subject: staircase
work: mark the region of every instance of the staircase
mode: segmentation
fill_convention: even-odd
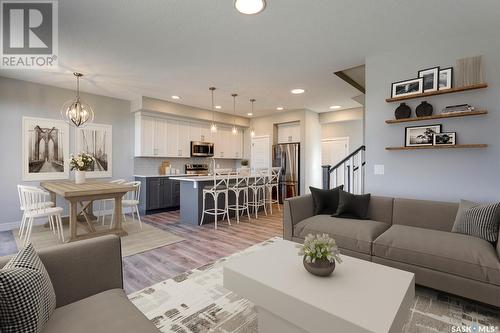
[[[366,147],[363,145],[358,148],[334,166],[326,165],[322,166],[323,170],[323,189],[328,189],[337,187],[344,184],[344,191],[355,194],[364,194],[365,153]]]

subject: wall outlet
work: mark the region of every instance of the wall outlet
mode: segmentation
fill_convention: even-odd
[[[376,164],[375,166],[374,164],[374,174],[377,175],[384,175],[385,171],[385,169],[384,165],[380,165]]]

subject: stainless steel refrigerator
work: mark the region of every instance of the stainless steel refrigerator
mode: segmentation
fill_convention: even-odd
[[[290,143],[286,144],[279,144],[273,145],[273,167],[282,167],[279,189],[280,201],[282,204],[283,199],[300,195],[300,143]]]

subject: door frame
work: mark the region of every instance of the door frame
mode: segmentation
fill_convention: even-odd
[[[256,139],[267,139],[268,151],[268,168],[270,168],[272,163],[272,153],[271,148],[270,135],[259,135],[261,136],[257,136],[251,137],[250,144],[250,163],[251,169],[255,169],[253,168],[254,154],[254,148],[253,141]]]

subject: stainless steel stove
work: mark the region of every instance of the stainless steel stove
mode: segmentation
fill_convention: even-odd
[[[203,176],[208,175],[209,171],[209,165],[207,164],[185,164],[185,173],[189,175],[198,175]]]

